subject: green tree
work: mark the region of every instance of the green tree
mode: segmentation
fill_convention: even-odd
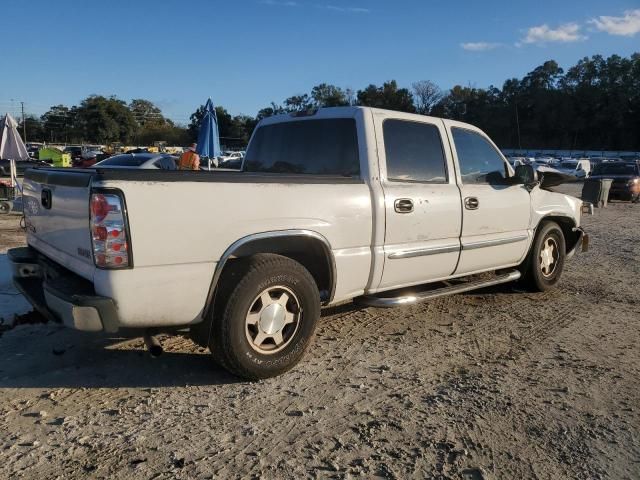
[[[45,113],[41,117],[42,126],[43,130],[43,134],[47,141],[54,142],[69,142],[74,127],[73,117],[68,107],[60,104],[60,105],[53,106]]]
[[[417,114],[418,113],[428,115],[441,99],[443,94],[440,88],[434,83],[428,80],[423,80],[412,84],[413,94]]]
[[[167,121],[162,114],[161,110],[150,101],[142,99],[133,99],[129,104],[129,108],[139,126],[144,127],[147,123],[164,125]]]
[[[271,102],[271,106],[260,109],[256,117],[258,121],[271,116],[280,114],[285,113],[285,109],[281,106],[276,104],[275,102]]]
[[[77,108],[74,122],[77,130],[85,141],[101,143],[117,142],[128,143],[134,136],[138,126],[132,113],[125,102],[114,96],[108,97],[97,95],[92,95],[83,100]]]
[[[40,119],[33,115],[29,115],[25,117],[24,122],[20,121],[18,128],[19,133],[22,135],[25,129],[26,131],[27,141],[32,142],[42,142],[46,140],[45,132],[43,126],[43,124]]]
[[[259,119],[242,115],[236,116],[232,116],[222,105],[215,108],[221,145],[230,148],[239,148],[247,145],[249,138]],[[190,123],[187,129],[189,142],[196,142],[200,128],[201,122],[205,112],[205,106],[201,105],[190,117]]]
[[[349,105],[349,101],[345,92],[340,88],[336,86],[324,83],[322,83],[312,88],[311,97],[316,107],[336,107]]]
[[[405,88],[399,88],[395,79],[384,83],[381,87],[371,84],[363,90],[357,91],[357,101],[359,105],[386,109],[414,113],[415,109],[413,96],[409,90]]]
[[[302,94],[300,95],[295,95],[285,99],[284,103],[284,107],[287,112],[305,111],[313,108],[313,104],[311,99],[308,94]]]

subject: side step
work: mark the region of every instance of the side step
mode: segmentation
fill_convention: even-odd
[[[379,295],[372,295],[362,296],[355,299],[356,303],[369,307],[388,308],[412,304],[421,302],[445,296],[452,295],[501,284],[516,281],[522,276],[519,270],[510,270],[506,272],[487,279],[472,281],[468,281],[422,292],[410,293],[406,293],[402,295],[393,297],[383,295],[390,295],[398,292],[385,292]]]

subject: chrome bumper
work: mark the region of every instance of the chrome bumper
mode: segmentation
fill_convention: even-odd
[[[109,298],[95,295],[91,283],[68,272],[56,275],[51,275],[46,272],[50,267],[42,262],[39,254],[28,246],[9,250],[7,254],[12,266],[13,282],[15,286],[33,306],[37,311],[50,320],[80,331],[93,332],[103,331],[114,332],[118,330],[118,323],[114,301]]]

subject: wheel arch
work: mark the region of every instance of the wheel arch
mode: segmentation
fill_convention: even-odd
[[[543,223],[551,221],[557,223],[561,229],[565,238],[566,252],[567,253],[573,250],[579,240],[580,236],[575,230],[577,226],[575,219],[567,215],[559,214],[549,214],[540,219],[535,229],[536,233]]]
[[[239,239],[229,246],[216,265],[209,291],[205,308],[205,317],[210,313],[218,284],[226,267],[235,259],[244,258],[261,253],[268,253],[281,255],[293,259],[308,269],[316,283],[321,294],[322,303],[328,303],[333,299],[336,283],[336,272],[335,259],[329,241],[322,235],[317,232],[309,230],[283,230],[257,233]]]

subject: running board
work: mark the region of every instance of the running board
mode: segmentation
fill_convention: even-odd
[[[403,295],[395,297],[388,297],[373,295],[362,296],[355,299],[357,303],[368,307],[387,308],[413,304],[445,296],[457,294],[510,282],[518,280],[521,276],[521,272],[517,270],[511,270],[487,280],[470,281],[423,292]],[[388,294],[392,292],[385,292]]]

